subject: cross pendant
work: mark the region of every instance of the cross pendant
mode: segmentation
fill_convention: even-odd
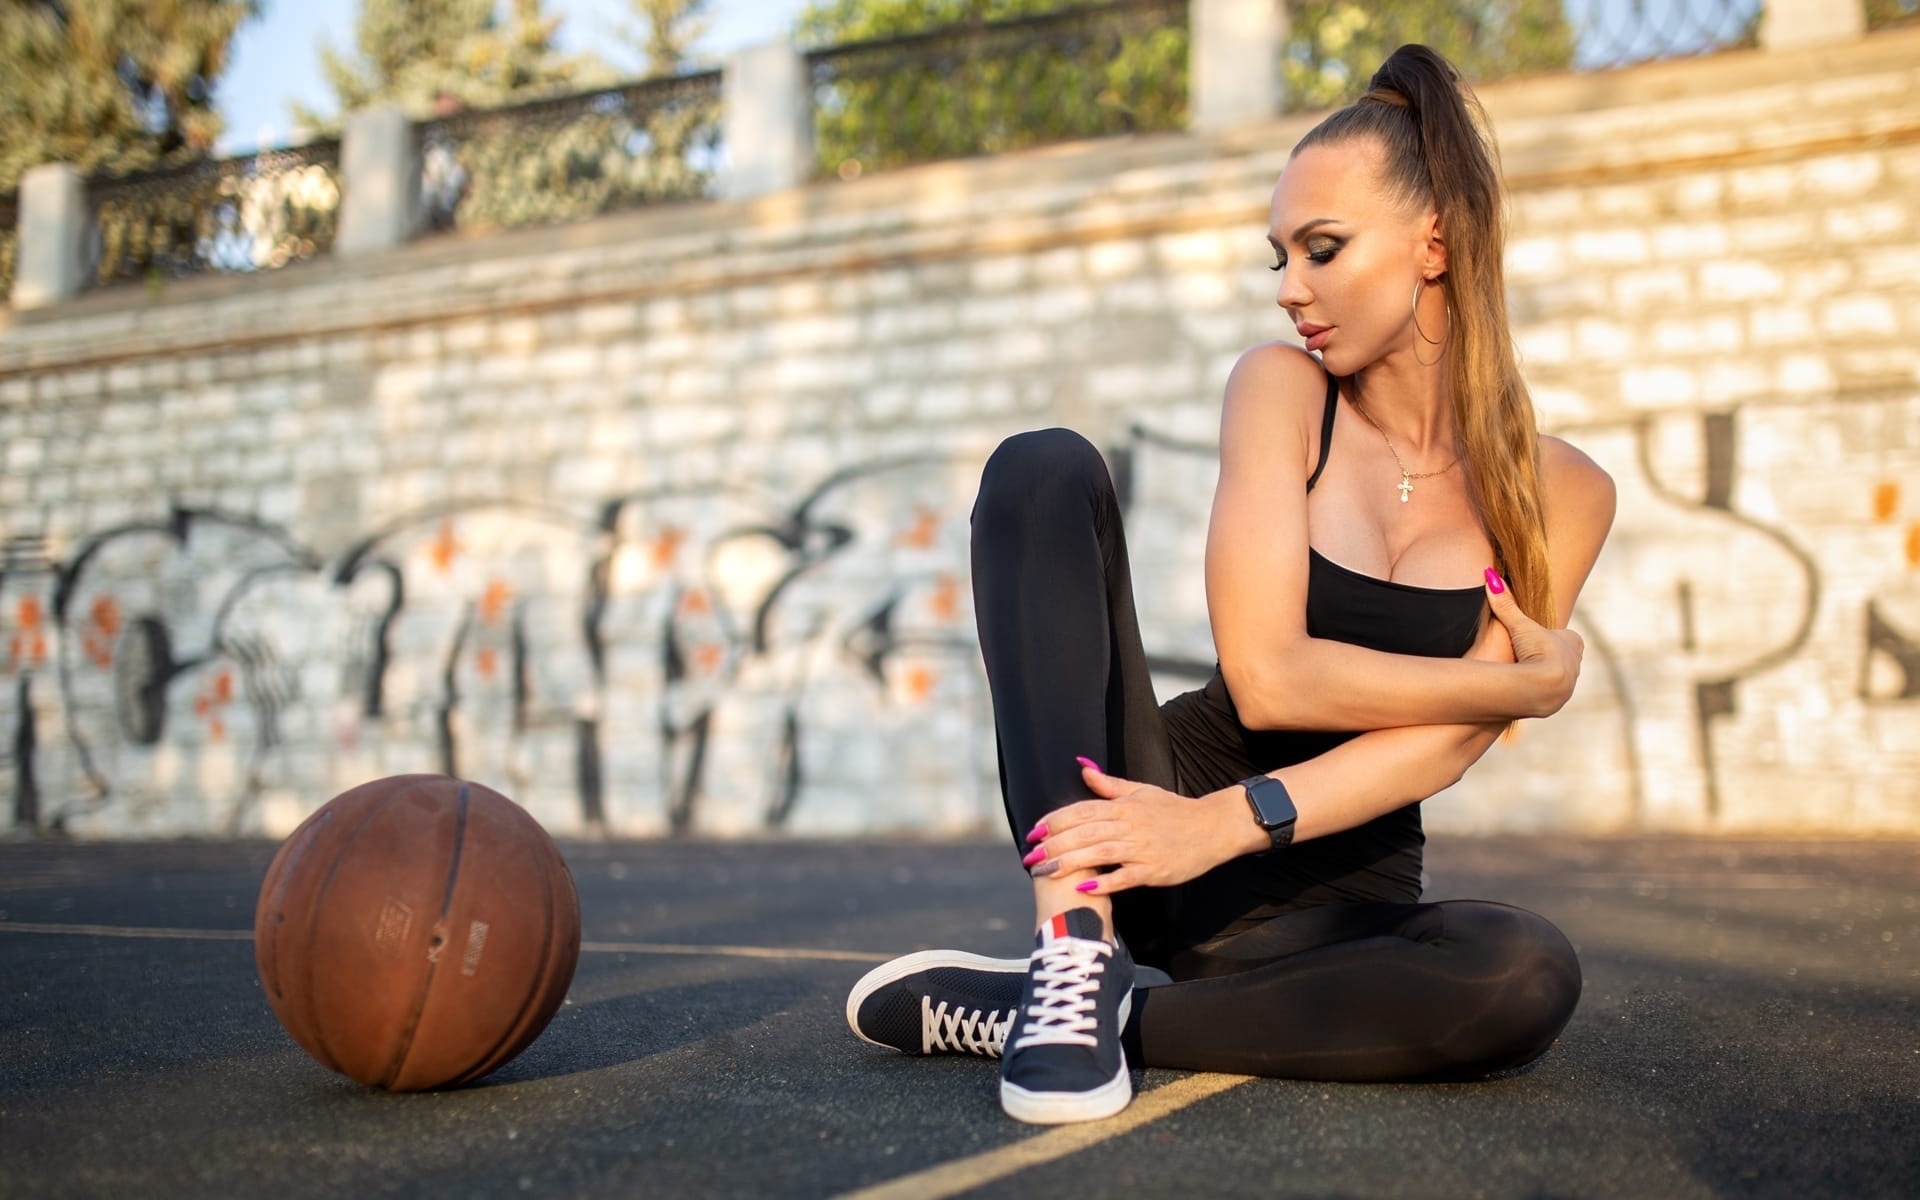
[[[1413,489],[1413,485],[1410,478],[1403,473],[1403,477],[1397,487],[1400,492],[1400,502],[1405,503],[1409,502],[1410,494]]]

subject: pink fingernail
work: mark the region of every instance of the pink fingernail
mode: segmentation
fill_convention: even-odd
[[[1098,880],[1089,879],[1076,886],[1076,891],[1086,893],[1096,890],[1098,886]]]
[[[1043,845],[1033,850],[1022,859],[1023,865],[1031,867],[1042,861],[1047,856]]]
[[[1490,592],[1494,594],[1500,594],[1505,591],[1505,585],[1499,574],[1491,567],[1487,567],[1485,571],[1486,584]]]
[[[1024,839],[1029,843],[1041,841],[1048,835],[1047,825],[1043,822],[1035,826]]]
[[[1091,769],[1097,772],[1104,774],[1103,770],[1098,764],[1083,756],[1079,756],[1075,760],[1085,768]]]

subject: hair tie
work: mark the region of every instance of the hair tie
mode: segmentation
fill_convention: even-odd
[[[1405,109],[1411,107],[1409,99],[1399,91],[1388,88],[1374,88],[1365,93],[1359,98],[1363,101],[1373,101],[1387,104]]]

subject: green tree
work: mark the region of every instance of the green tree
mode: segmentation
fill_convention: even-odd
[[[627,0],[636,21],[625,29],[623,38],[641,54],[644,75],[649,78],[681,73],[695,63],[693,48],[711,27],[709,0]]]
[[[937,43],[849,52],[829,57],[816,111],[815,144],[822,170],[849,178],[865,170],[918,161],[1002,152],[1054,141],[1180,126],[1186,109],[1188,34],[1177,5],[1134,7],[1123,13],[1096,15],[1057,0],[817,0],[797,20],[796,37],[803,45],[824,48],[946,30]],[[1049,23],[1052,34],[1007,23],[1057,13],[1064,23]]]
[[[1385,3],[1350,0],[1289,0],[1291,35],[1284,52],[1283,68],[1288,108],[1298,110],[1329,108],[1348,102],[1363,92],[1373,71],[1399,44],[1424,43],[1450,59],[1470,81],[1566,68],[1572,62],[1575,38],[1559,0],[1391,0]]]
[[[610,67],[593,55],[564,56],[554,42],[561,18],[546,13],[541,0],[513,0],[511,22],[500,21],[497,0],[363,0],[355,25],[356,56],[347,57],[326,43],[320,48],[322,72],[336,99],[336,113],[325,115],[295,104],[291,112],[297,124],[314,131],[338,131],[346,113],[376,103],[392,103],[417,119],[459,110],[497,107],[514,102],[599,85],[613,78]]]
[[[66,162],[84,171],[122,172],[209,156],[222,128],[213,100],[214,87],[226,67],[231,41],[238,26],[258,11],[257,0],[7,0],[0,4],[0,176],[0,189],[12,190],[26,169],[44,162]]]

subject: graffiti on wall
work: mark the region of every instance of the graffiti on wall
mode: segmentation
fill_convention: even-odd
[[[695,490],[613,496],[591,517],[519,503],[479,501],[418,512],[371,532],[328,563],[289,533],[246,518],[192,508],[92,535],[56,560],[41,543],[14,545],[0,575],[0,600],[8,617],[11,819],[22,826],[58,829],[109,816],[117,827],[238,833],[262,828],[261,805],[276,795],[304,810],[362,778],[425,769],[498,782],[557,828],[780,829],[806,819],[810,785],[827,823],[924,825],[927,799],[943,804],[946,824],[972,827],[994,811],[990,731],[972,634],[959,463],[919,458],[870,462],[839,471],[790,505],[742,492]],[[892,778],[919,794],[896,796],[897,812],[844,811]],[[927,727],[926,756],[879,735],[915,724]]]
[[[5,647],[0,784],[14,826],[228,834],[281,830],[334,792],[378,775],[428,769],[492,782],[556,829],[663,833],[988,828],[998,820],[992,724],[973,634],[966,520],[979,463],[935,456],[854,464],[790,499],[743,488],[661,490],[611,496],[592,514],[486,498],[419,511],[370,530],[332,560],[251,515],[189,507],[91,533],[65,548],[16,537],[0,563],[0,641]],[[1615,529],[1575,617],[1590,649],[1580,692],[1559,719],[1530,725],[1468,777],[1492,791],[1532,794],[1542,823],[1606,828],[1738,825],[1760,777],[1826,769],[1855,751],[1835,740],[1857,724],[1861,762],[1880,744],[1920,745],[1920,499],[1890,474],[1864,482],[1841,545],[1798,509],[1772,458],[1743,448],[1805,441],[1805,412],[1755,409],[1599,425],[1570,435],[1614,475],[1621,495]],[[1200,578],[1216,449],[1138,426],[1106,452],[1126,507],[1143,626],[1163,696],[1205,678],[1212,663]]]

